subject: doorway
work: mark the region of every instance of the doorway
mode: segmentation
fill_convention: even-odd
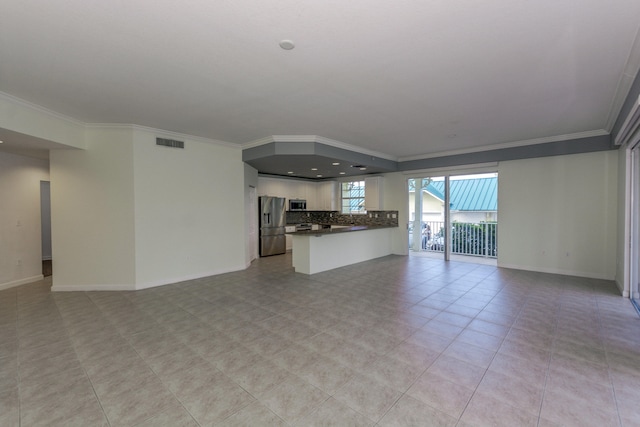
[[[452,259],[471,262],[486,261],[493,264],[496,260],[498,251],[497,246],[497,193],[498,177],[497,173],[477,173],[479,174],[425,176],[408,179],[409,205],[409,253],[435,256],[448,260]]]
[[[42,270],[43,277],[52,276],[52,253],[51,230],[51,210],[50,181],[40,181],[40,199],[41,221],[41,236]]]

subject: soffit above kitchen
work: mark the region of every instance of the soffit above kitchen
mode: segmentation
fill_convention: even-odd
[[[333,141],[317,136],[271,136],[260,141],[252,147],[243,149],[243,160],[263,174],[306,179],[322,180],[398,171],[398,166],[396,160],[382,153],[357,151],[337,141]]]
[[[622,0],[614,2],[562,0],[477,2],[469,0],[451,2],[359,0],[348,1],[274,0],[239,0],[231,2],[178,2],[166,0],[112,3],[75,0],[56,2],[4,0],[0,30],[0,92],[85,123],[132,124],[237,144],[242,149],[253,149],[252,143],[268,135],[317,135],[358,148],[353,151],[383,153],[400,162],[418,158],[487,151],[510,144],[521,145],[610,133],[640,66],[640,1]]]

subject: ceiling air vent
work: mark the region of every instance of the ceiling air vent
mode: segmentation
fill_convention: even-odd
[[[169,139],[161,138],[156,138],[156,145],[170,147],[184,149],[184,141],[173,140]]]

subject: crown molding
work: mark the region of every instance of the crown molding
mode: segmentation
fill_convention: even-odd
[[[241,148],[238,144],[202,137],[139,125],[131,124],[107,123],[86,123],[71,117],[59,113],[49,109],[0,91],[0,99],[8,102],[50,117],[67,122],[84,130],[97,129],[125,129],[141,131],[152,133],[176,139],[177,138],[206,143],[237,149]]]
[[[470,164],[458,166],[451,166],[431,168],[403,171],[402,174],[407,176],[408,179],[423,178],[425,175],[430,176],[444,176],[459,175],[476,174],[495,173],[498,166],[498,162],[486,162],[484,163]]]
[[[186,134],[134,124],[101,123],[90,123],[85,125],[87,129],[125,129],[133,131],[139,131],[149,133],[171,139],[181,139],[204,143],[212,144],[240,150],[242,148],[237,144],[227,142],[223,141]]]
[[[621,112],[626,99],[640,69],[640,28],[637,32],[623,71],[616,87],[616,91],[611,103],[605,129],[609,132],[611,132]]]
[[[60,120],[62,120],[71,124],[80,127],[84,127],[85,123],[72,117],[59,113],[55,111],[30,102],[4,92],[0,92],[0,99],[8,102],[9,103],[16,104],[24,108],[29,109],[41,114]]]
[[[243,150],[244,149],[252,148],[274,142],[273,136],[268,136],[263,138],[262,138],[245,143],[240,144]]]
[[[600,136],[609,135],[609,132],[603,129],[600,129],[591,131],[569,134],[540,138],[510,142],[456,150],[444,151],[430,154],[402,157],[397,160],[400,162],[418,160],[473,153],[496,150],[548,143]]]
[[[364,148],[328,138],[316,135],[272,135],[243,144],[241,148],[246,149],[277,142],[294,143],[312,142],[334,147],[367,155],[393,161],[398,161],[397,157],[388,154],[370,150]]]
[[[367,155],[380,158],[397,162],[398,158],[389,154],[371,150],[366,149],[353,145],[339,141],[319,136],[316,136],[316,142],[334,147],[357,152]]]

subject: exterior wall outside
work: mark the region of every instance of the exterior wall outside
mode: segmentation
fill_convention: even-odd
[[[443,202],[430,194],[425,192],[423,195],[423,210],[421,218],[421,221],[426,222],[444,222],[444,207]],[[497,212],[477,212],[455,211],[451,211],[451,217],[452,221],[475,223],[484,222],[493,222],[497,221]],[[414,205],[414,194],[412,191],[409,195],[409,204],[410,220],[415,220]]]
[[[485,222],[497,222],[497,212],[473,212],[451,211],[451,218],[452,222],[478,223]]]
[[[40,181],[49,181],[49,165],[47,160],[33,158],[0,152],[0,220],[0,234],[2,238],[0,245],[0,290],[42,279],[42,271],[40,205]]]
[[[444,209],[443,202],[429,194],[425,192],[423,194],[423,204],[422,221],[444,221]],[[415,196],[415,192],[409,192],[409,204],[410,220],[415,220],[415,204],[414,200]]]

